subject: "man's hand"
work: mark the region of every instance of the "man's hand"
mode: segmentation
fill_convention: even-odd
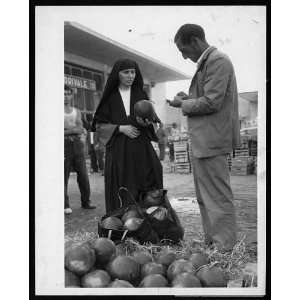
[[[177,92],[176,96],[179,96],[183,98],[187,98],[189,96],[184,92],[182,91],[178,93]]]
[[[170,99],[168,102],[170,106],[174,107],[179,108],[181,107],[182,103],[183,100],[181,96],[175,96],[172,102]]]
[[[119,131],[127,136],[131,138],[135,138],[139,136],[140,133],[138,129],[135,127],[131,125],[120,125],[119,127]]]
[[[137,122],[140,126],[147,127],[152,124],[151,121],[150,121],[147,119],[142,119],[142,118],[137,116],[136,118]]]

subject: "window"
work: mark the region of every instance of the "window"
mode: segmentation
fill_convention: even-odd
[[[94,106],[94,96],[93,98],[94,91],[87,90],[83,91],[85,92],[85,101],[86,107],[84,108],[88,111],[94,111],[95,107]]]
[[[77,89],[73,89],[75,90],[74,97],[74,106],[79,109],[83,111],[85,110],[84,99],[84,90],[79,88],[75,88]]]
[[[65,74],[81,77],[95,81],[96,85],[96,91],[89,90],[80,88],[74,88],[74,106],[79,109],[80,109],[82,114],[84,118],[92,120],[93,115],[98,105],[103,91],[104,85],[104,73],[94,70],[85,68],[75,65],[69,63],[65,63],[64,70]]]
[[[100,100],[103,94],[102,92],[97,92],[99,91],[93,93],[95,94],[93,94],[94,100],[95,108],[97,108],[99,103],[100,103]]]
[[[64,68],[64,73],[70,75],[71,74],[71,70],[70,67],[65,65]]]
[[[82,74],[81,69],[76,68],[72,68],[72,75],[82,77]]]
[[[87,71],[83,71],[83,77],[89,79],[93,79],[93,77],[92,72]]]
[[[103,75],[98,74],[94,73],[93,76],[96,83],[96,89],[100,91],[103,89],[103,82],[104,80]]]

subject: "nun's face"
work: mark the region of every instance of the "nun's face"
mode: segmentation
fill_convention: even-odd
[[[126,69],[119,72],[119,74],[120,86],[129,87],[133,84],[136,74],[135,69]]]

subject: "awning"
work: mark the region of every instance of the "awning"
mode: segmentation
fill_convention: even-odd
[[[241,135],[257,136],[257,127],[246,127],[248,128],[244,128],[240,130]]]
[[[129,58],[135,60],[139,65],[142,71],[144,77],[153,82],[162,82],[182,80],[190,79],[192,77],[159,61],[121,44],[87,28],[75,22],[65,22],[64,31],[64,43],[65,51],[103,63],[111,67],[118,58]]]
[[[252,91],[254,92],[245,92],[239,93],[239,96],[245,100],[256,103],[258,102],[258,92],[256,91]]]

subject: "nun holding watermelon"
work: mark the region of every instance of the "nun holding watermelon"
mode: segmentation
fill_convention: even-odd
[[[153,124],[160,122],[147,95],[143,89],[144,83],[140,70],[136,62],[129,59],[120,59],[115,63],[109,76],[100,102],[94,116],[93,123],[93,127],[99,134],[101,140],[105,145],[106,149],[105,164],[105,198],[106,212],[108,213],[120,207],[118,196],[119,187],[126,187],[138,202],[140,192],[163,189],[163,183],[162,166],[151,143],[153,141],[158,141]]]

